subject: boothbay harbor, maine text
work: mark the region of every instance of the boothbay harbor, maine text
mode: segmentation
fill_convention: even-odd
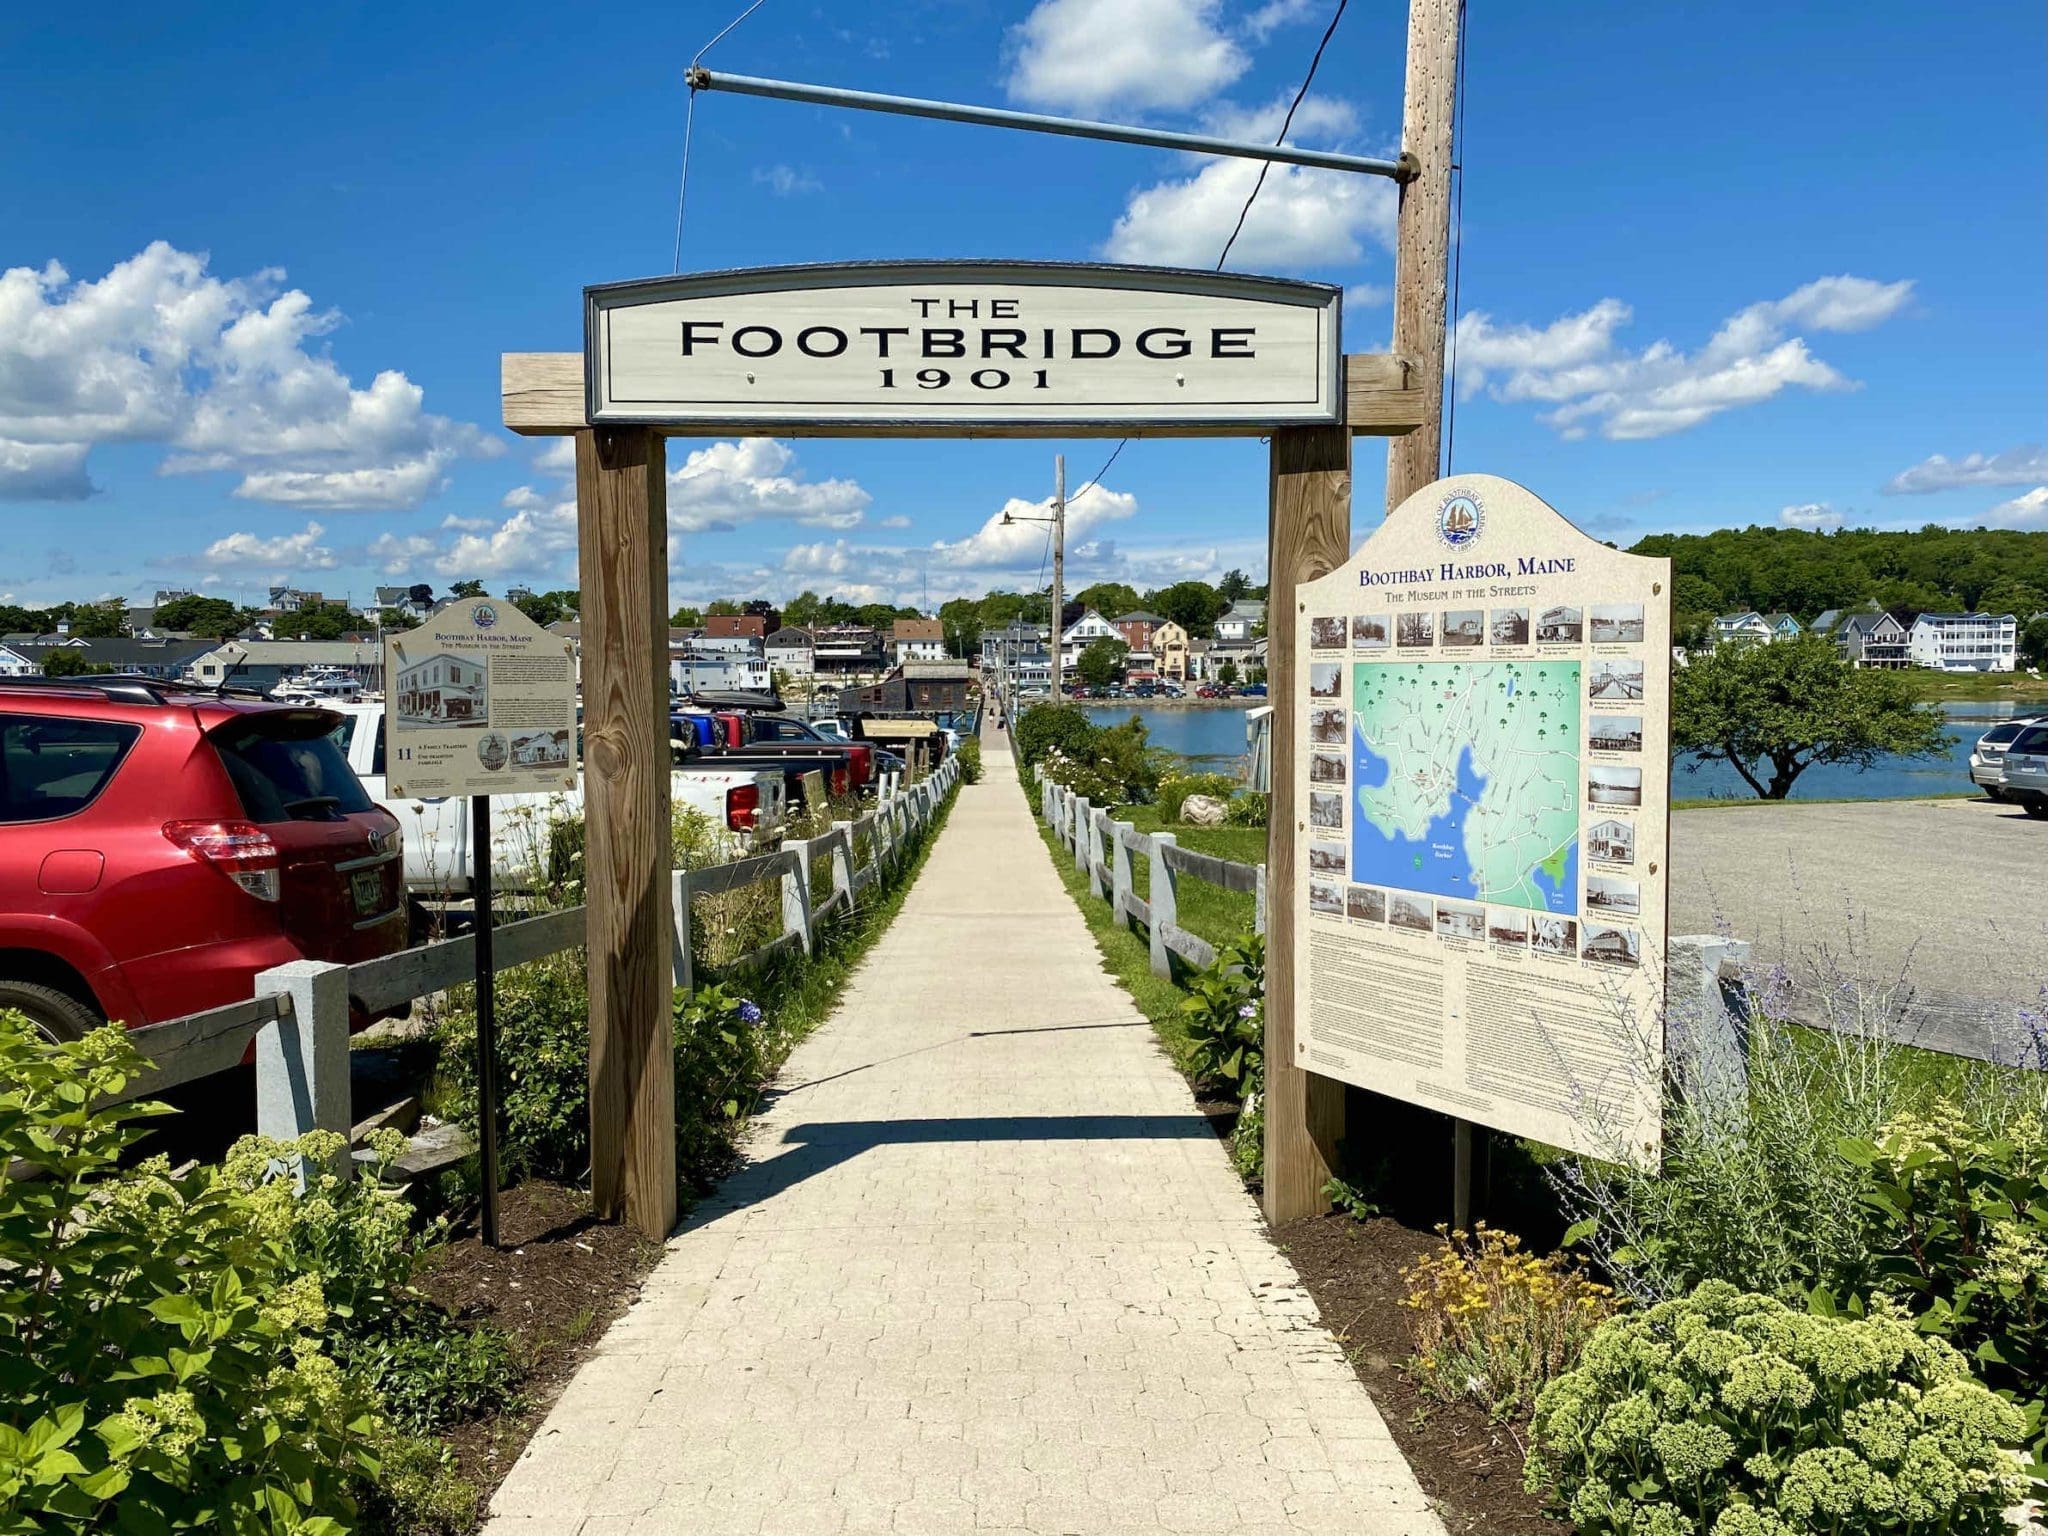
[[[1462,475],[1419,490],[1342,567],[1299,589],[1298,640],[1310,685],[1291,703],[1313,748],[1298,782],[1307,810],[1297,862],[1305,897],[1293,945],[1302,1006],[1294,1040],[1296,1065],[1498,1129],[1602,1156],[1654,1160],[1659,1139],[1668,775],[1669,563],[1625,554],[1590,540],[1525,489],[1494,477]]]

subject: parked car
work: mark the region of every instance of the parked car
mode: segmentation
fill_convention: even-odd
[[[2014,736],[2003,755],[1999,788],[2004,799],[2018,803],[2031,818],[2048,819],[2048,723],[2035,723],[2027,726]]]
[[[0,1007],[18,1009],[54,1038],[73,1038],[109,1018],[137,1027],[250,998],[256,973],[303,958],[352,964],[394,952],[407,943],[401,822],[374,802],[333,739],[340,718],[332,709],[286,705],[138,677],[0,678]]]
[[[388,789],[383,704],[340,705],[334,735],[371,797],[398,818],[405,832],[404,885],[416,899],[467,897],[471,890],[474,861],[470,800],[466,797],[393,797]],[[671,771],[671,796],[675,806],[699,811],[734,838],[735,846],[779,826],[786,812],[786,794],[780,773],[760,768],[694,764]],[[524,890],[548,876],[552,824],[582,812],[582,777],[579,771],[577,790],[492,796],[492,844],[493,883],[506,890]]]
[[[1268,696],[1268,685],[1261,682],[1246,686],[1241,690],[1243,695],[1247,697],[1264,698]]]
[[[1993,726],[1980,737],[1971,753],[1969,762],[1971,782],[1993,800],[2001,800],[2006,798],[2001,782],[2002,761],[2011,743],[2028,726],[2042,722],[2029,718],[2001,722]]]

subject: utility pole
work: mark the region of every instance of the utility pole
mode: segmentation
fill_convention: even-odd
[[[1059,453],[1056,457],[1056,485],[1052,508],[1053,552],[1051,599],[1051,667],[1052,698],[1056,701],[1063,696],[1063,627],[1062,623],[1063,597],[1064,521],[1066,508],[1065,456]]]
[[[1393,333],[1393,351],[1411,362],[1411,383],[1421,388],[1425,400],[1422,425],[1389,444],[1385,508],[1390,513],[1410,495],[1437,479],[1441,462],[1452,174],[1462,0],[1410,0],[1402,145],[1416,161],[1416,174],[1401,186],[1398,218]],[[1454,1229],[1470,1229],[1474,1139],[1472,1123],[1453,1117],[1452,1222]]]
[[[1394,352],[1411,363],[1410,385],[1421,388],[1426,402],[1422,426],[1389,442],[1386,505],[1389,513],[1415,491],[1438,478],[1441,448],[1451,199],[1450,191],[1462,0],[1410,0],[1402,145],[1418,166],[1414,176],[1402,184],[1399,203],[1392,344]]]

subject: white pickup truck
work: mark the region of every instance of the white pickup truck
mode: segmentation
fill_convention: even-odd
[[[391,796],[385,772],[384,705],[377,703],[347,703],[331,706],[346,719],[336,735],[369,796],[399,819],[404,834],[405,885],[414,897],[430,899],[469,895],[472,863],[470,802],[466,797],[417,798]],[[706,764],[674,768],[670,779],[674,805],[696,810],[733,838],[736,852],[782,825],[787,806],[785,778],[772,770],[724,769]],[[551,827],[559,820],[580,815],[583,801],[580,770],[578,790],[492,796],[492,863],[494,882],[499,889],[518,890],[549,879]]]

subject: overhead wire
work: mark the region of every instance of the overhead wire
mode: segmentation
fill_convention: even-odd
[[[691,155],[697,86],[689,85],[688,91],[673,252],[672,272],[680,273],[680,257]],[[734,19],[697,50],[686,73],[686,81],[707,53],[763,5],[767,0],[753,0]]]

